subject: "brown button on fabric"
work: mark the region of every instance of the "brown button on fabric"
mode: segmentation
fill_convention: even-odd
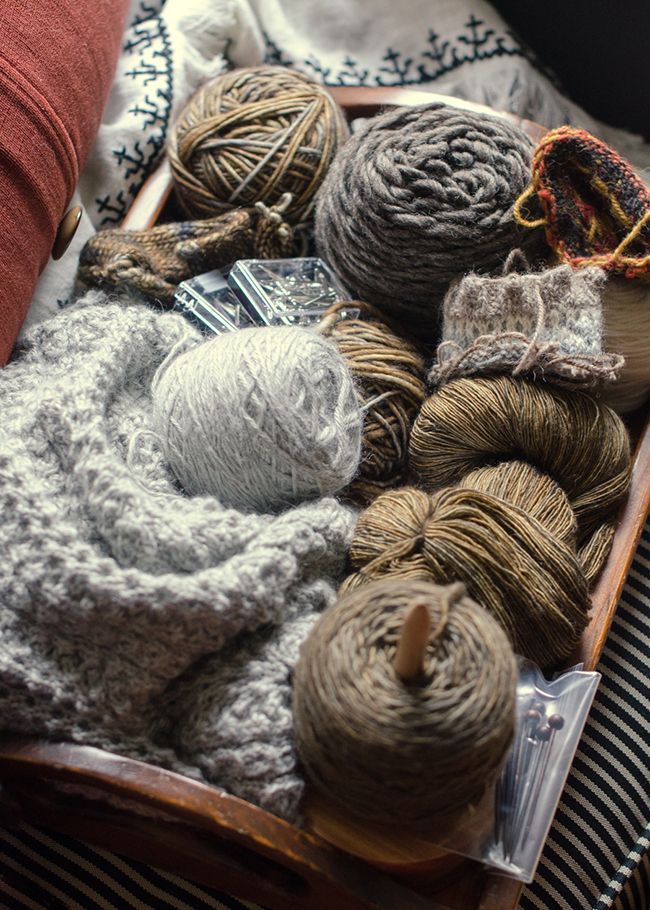
[[[75,206],[67,212],[60,223],[52,250],[52,258],[56,260],[60,259],[66,251],[78,227],[83,211],[82,206]]]

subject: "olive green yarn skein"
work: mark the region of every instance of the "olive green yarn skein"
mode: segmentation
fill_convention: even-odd
[[[616,413],[585,392],[564,390],[506,376],[454,380],[428,398],[413,426],[409,450],[410,465],[425,489],[432,490],[460,481],[463,476],[476,468],[513,459],[529,462],[554,479],[566,493],[578,523],[578,546],[588,579],[595,578],[608,552],[617,511],[628,488],[630,475],[630,444],[626,428]]]

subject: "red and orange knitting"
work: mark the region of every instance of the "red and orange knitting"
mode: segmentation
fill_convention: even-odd
[[[584,130],[563,126],[549,132],[540,142],[534,154],[532,182],[515,203],[514,216],[517,223],[530,228],[544,226],[547,241],[559,258],[575,267],[594,265],[629,278],[644,278],[650,281],[650,192],[626,161],[607,145]],[[534,196],[542,215],[529,218],[523,210]]]

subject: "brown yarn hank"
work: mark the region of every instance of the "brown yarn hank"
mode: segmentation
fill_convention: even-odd
[[[287,191],[293,197],[285,215],[290,224],[302,223],[311,207],[313,199],[338,148],[347,137],[348,130],[344,115],[326,89],[301,73],[277,67],[257,67],[234,70],[206,84],[192,97],[172,129],[167,148],[177,194],[182,206],[191,217],[208,217],[240,206],[262,202],[268,205],[276,204]]]
[[[566,543],[524,510],[489,493],[459,486],[446,488],[433,494],[409,487],[383,493],[360,515],[351,547],[351,563],[357,571],[344,582],[342,591],[353,590],[379,578],[419,579],[444,584],[462,580],[470,595],[492,614],[506,632],[516,652],[536,662],[542,669],[554,668],[571,653],[587,623],[590,604],[586,580],[571,541]],[[549,511],[537,510],[540,517]]]
[[[525,460],[551,476],[566,492],[578,522],[578,546],[583,550],[590,578],[595,577],[607,551],[606,543],[617,509],[628,488],[630,471],[630,448],[628,434],[620,418],[610,409],[586,393],[559,389],[505,376],[453,380],[426,401],[414,425],[410,441],[409,460],[423,485],[430,490],[453,483],[476,467],[511,459]]]
[[[109,229],[98,232],[85,244],[80,256],[77,279],[85,285],[135,291],[169,306],[173,305],[175,289],[180,282],[207,271],[225,266],[240,258],[275,258],[290,255],[293,243],[293,231],[282,219],[281,207],[268,209],[264,206],[243,208],[201,221],[166,223],[144,230]]]
[[[386,488],[397,485],[406,480],[408,443],[413,423],[425,399],[425,362],[422,354],[414,344],[401,338],[381,319],[377,310],[361,302],[345,302],[333,306],[324,315],[320,330],[336,344],[352,373],[359,403],[364,413],[361,461],[357,477],[346,491],[352,498],[361,502],[369,502]],[[351,307],[359,308],[361,319],[340,319],[340,313]]]
[[[459,485],[489,493],[522,509],[535,518],[561,542],[576,550],[577,520],[566,494],[552,478],[525,462],[509,461],[478,469],[463,477]],[[576,552],[588,585],[592,585],[610,550],[615,529],[614,521],[603,523]]]
[[[366,821],[414,826],[426,825],[479,799],[499,769],[513,735],[517,667],[506,637],[492,618],[467,595],[462,585],[442,587],[421,581],[384,580],[345,595],[321,616],[303,645],[294,676],[293,703],[297,747],[309,778],[326,797]],[[422,677],[414,684],[406,684],[397,677],[393,664],[403,621],[410,608],[422,602],[430,610],[431,624]]]
[[[509,461],[476,469],[464,476],[458,486],[485,492],[516,506],[526,512],[565,545],[575,550],[576,544],[577,525],[576,518],[565,493],[553,479],[528,463],[520,461]]]

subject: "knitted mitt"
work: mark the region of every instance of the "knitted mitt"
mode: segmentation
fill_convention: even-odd
[[[592,265],[632,278],[647,277],[650,270],[650,192],[626,161],[604,143],[586,131],[565,126],[548,132],[540,142],[533,157],[533,177],[530,185],[515,203],[514,216],[518,223],[528,228],[545,227],[547,241],[561,260],[578,267]],[[530,212],[538,212],[529,216],[523,212],[530,200]]]
[[[168,306],[173,304],[176,287],[183,281],[202,273],[229,265],[239,258],[283,258],[290,254],[293,243],[293,230],[281,219],[286,199],[271,209],[260,203],[253,207],[241,208],[209,219],[162,224],[146,230],[130,230],[112,229],[100,231],[87,242],[81,253],[77,278],[85,286],[138,292]]]
[[[601,293],[606,274],[599,268],[576,270],[566,264],[540,272],[531,272],[520,251],[514,251],[507,260],[503,276],[494,278],[471,273],[451,286],[444,300],[442,342],[438,347],[437,360],[429,374],[430,383],[438,385],[462,376],[508,373],[573,387],[590,387],[614,380],[623,364],[623,358],[616,354],[604,353],[602,349],[602,316]]]

